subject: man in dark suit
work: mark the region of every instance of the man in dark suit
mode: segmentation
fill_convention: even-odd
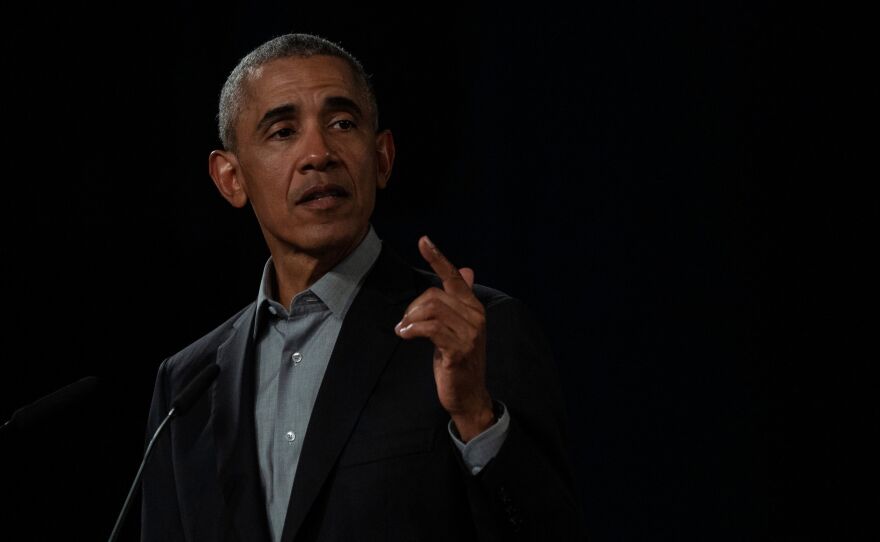
[[[537,326],[519,301],[475,283],[473,270],[453,266],[426,236],[419,239],[419,251],[435,273],[410,268],[382,244],[369,222],[377,189],[386,186],[396,152],[390,131],[378,130],[376,101],[360,63],[335,44],[311,35],[287,35],[269,41],[244,58],[230,75],[221,94],[219,125],[224,149],[211,153],[209,171],[221,194],[236,208],[251,204],[271,253],[255,302],[160,366],[147,431],[150,436],[169,410],[170,402],[203,367],[215,362],[222,369],[216,382],[185,416],[177,418],[156,449],[144,477],[142,540],[340,541],[363,540],[569,540],[583,537],[566,454],[561,397],[550,353]]]

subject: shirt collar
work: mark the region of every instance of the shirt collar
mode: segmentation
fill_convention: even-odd
[[[350,307],[364,277],[375,262],[381,250],[381,241],[370,224],[369,231],[361,243],[344,259],[312,285],[308,290],[318,297],[330,310],[335,317],[342,320]],[[274,298],[275,282],[275,270],[271,255],[265,264],[258,293],[256,319],[254,331],[256,335],[266,317],[267,305]],[[301,291],[294,299],[303,293]]]

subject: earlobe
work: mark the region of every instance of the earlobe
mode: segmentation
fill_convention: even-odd
[[[377,159],[377,184],[378,188],[383,189],[387,184],[392,170],[395,154],[395,147],[392,133],[388,130],[384,130],[377,135],[376,145]]]
[[[235,207],[240,208],[244,206],[247,202],[248,198],[240,179],[240,173],[236,156],[232,152],[216,150],[211,152],[209,159],[209,174],[223,197],[231,204]]]

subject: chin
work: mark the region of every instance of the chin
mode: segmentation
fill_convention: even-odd
[[[367,232],[370,225],[366,224],[337,223],[321,224],[308,227],[305,235],[298,235],[300,242],[294,244],[300,246],[303,250],[315,254],[334,253],[340,251],[352,250]]]

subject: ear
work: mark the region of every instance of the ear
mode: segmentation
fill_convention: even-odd
[[[395,147],[392,133],[388,130],[383,130],[377,134],[376,138],[377,168],[377,187],[382,190],[387,185],[393,165],[395,154]]]
[[[209,171],[210,175],[221,194],[230,204],[237,208],[241,208],[247,203],[248,199],[247,195],[241,182],[239,167],[237,159],[233,152],[216,150],[211,152],[209,159]]]

